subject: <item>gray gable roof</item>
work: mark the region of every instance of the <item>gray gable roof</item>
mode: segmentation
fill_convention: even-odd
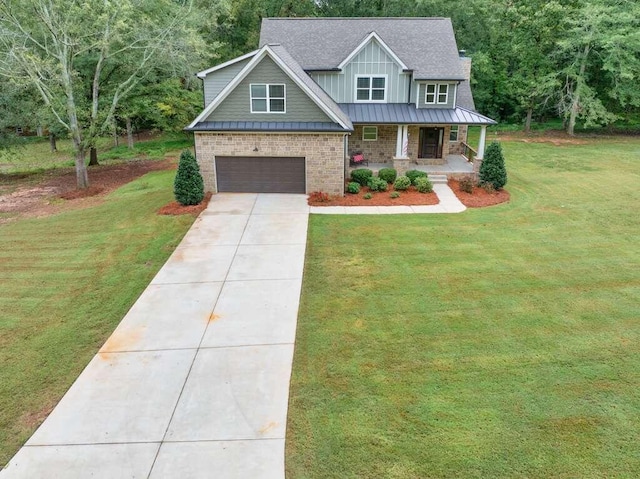
[[[449,18],[265,18],[262,22],[260,41],[260,46],[272,43],[279,43],[285,48],[304,70],[333,70],[371,33],[375,32],[414,73],[414,78],[418,80],[466,80],[460,63],[458,50],[451,22]]]
[[[319,98],[321,102],[335,114],[348,128],[352,128],[351,122],[348,116],[343,112],[335,101],[310,77],[306,73],[296,60],[291,56],[287,50],[278,44],[268,45],[276,56],[277,55],[298,78]]]

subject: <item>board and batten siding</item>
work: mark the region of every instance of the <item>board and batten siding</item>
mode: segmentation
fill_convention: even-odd
[[[448,109],[455,108],[455,103],[457,83],[453,82],[444,82],[440,81],[426,82],[421,81],[419,82],[413,82],[412,88],[413,94],[412,92],[413,99],[411,100],[417,104],[417,108],[436,108],[441,109],[445,108]],[[448,100],[446,104],[425,104],[426,85],[431,83],[436,83],[434,84],[445,83],[449,84]]]
[[[386,75],[388,80],[387,91],[387,103],[407,103],[409,95],[410,75],[402,72],[401,67],[384,50],[376,40],[372,39],[344,68],[341,73],[310,73],[311,77],[338,103],[355,103],[355,88],[357,75]]]
[[[204,98],[205,106],[210,104],[213,100],[222,90],[246,65],[252,58],[248,58],[244,60],[239,61],[220,70],[212,72],[205,77],[203,81],[204,91]]]
[[[265,57],[254,68],[218,106],[205,121],[254,121],[287,122],[291,121],[308,122],[326,122],[333,121],[300,88],[270,57]],[[251,113],[250,101],[250,86],[252,84],[285,84],[286,113]]]

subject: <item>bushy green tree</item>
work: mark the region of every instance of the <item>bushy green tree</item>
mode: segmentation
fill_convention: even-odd
[[[480,183],[490,183],[497,190],[502,189],[507,181],[507,174],[503,155],[501,145],[499,142],[494,141],[487,147],[484,158],[479,171],[479,177]]]
[[[200,203],[204,198],[204,188],[203,179],[197,162],[193,154],[189,150],[185,150],[181,154],[178,168],[174,183],[174,194],[177,201],[183,205],[195,205]]]

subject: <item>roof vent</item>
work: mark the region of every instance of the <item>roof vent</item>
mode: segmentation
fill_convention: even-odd
[[[466,55],[466,50],[459,50],[459,56],[461,57],[465,57]]]

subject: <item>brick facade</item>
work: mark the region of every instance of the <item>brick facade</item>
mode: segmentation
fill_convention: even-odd
[[[285,157],[306,157],[306,192],[322,191],[334,195],[344,195],[344,172],[345,166],[343,134],[327,134],[279,133],[275,134],[261,133],[249,133],[195,132],[196,155],[204,181],[206,191],[216,192],[215,167],[215,156],[262,156]]]
[[[463,154],[464,150],[462,143],[467,143],[468,125],[459,125],[458,136],[458,140],[454,142],[450,142],[449,150],[450,154]]]
[[[378,134],[377,140],[371,141],[367,141],[363,140],[363,125],[354,125],[354,131],[349,137],[349,155],[357,151],[362,151],[368,161],[375,163],[392,163],[392,159],[395,155],[397,135],[397,125],[370,125],[377,126]]]

